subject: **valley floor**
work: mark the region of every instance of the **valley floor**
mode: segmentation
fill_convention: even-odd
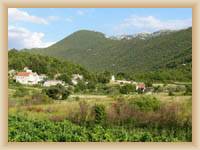
[[[29,97],[13,97],[14,90],[10,88],[9,93],[9,141],[57,141],[61,142],[68,141],[95,141],[99,142],[106,141],[130,141],[134,142],[141,141],[166,141],[170,142],[177,141],[186,141],[190,142],[192,137],[191,114],[191,96],[170,96],[165,93],[160,93],[148,95],[140,95],[136,94],[112,96],[102,95],[85,95],[75,94],[70,96],[67,100],[61,101],[54,101],[53,103],[32,105],[19,103],[24,99]]]

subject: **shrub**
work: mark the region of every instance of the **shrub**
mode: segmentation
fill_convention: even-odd
[[[171,91],[169,91],[168,95],[170,96],[174,96],[174,93]]]
[[[50,97],[54,99],[62,100],[67,99],[70,94],[70,92],[63,86],[59,84],[58,85],[49,87],[49,88],[43,90],[44,94],[45,93]]]
[[[76,86],[75,85],[75,90],[73,91],[78,92],[82,92],[86,90],[87,88],[87,86],[83,80],[80,80]]]
[[[105,106],[102,104],[95,104],[93,107],[95,119],[95,123],[98,124],[102,124],[105,120],[106,114],[105,110]]]
[[[192,85],[186,85],[185,88],[186,86],[186,91],[185,91],[184,95],[192,95]]]
[[[29,95],[29,91],[25,88],[21,86],[17,88],[16,89],[16,90],[13,96],[16,97],[23,97]]]
[[[161,87],[160,88],[160,84],[159,86],[155,86],[154,88],[154,92],[157,93],[158,93]]]
[[[128,94],[132,92],[135,92],[135,86],[131,84],[127,84],[125,85],[120,87],[120,93],[123,94]]]
[[[34,105],[43,104],[47,104],[52,103],[52,99],[51,99],[46,95],[45,94],[36,92],[36,93],[33,94],[30,98],[26,99],[25,100],[23,103],[25,105]]]
[[[97,77],[98,82],[101,83],[108,83],[110,80],[110,74],[106,72],[102,73],[100,73]]]
[[[56,78],[65,82],[65,83],[72,84],[70,76],[66,73],[62,74],[61,75]]]
[[[153,83],[152,85],[152,81],[149,80],[145,82],[146,87],[152,87]]]
[[[144,111],[154,111],[160,108],[160,102],[157,98],[150,96],[140,96],[142,97],[138,97],[132,100],[134,101],[130,103],[132,103],[141,110]]]

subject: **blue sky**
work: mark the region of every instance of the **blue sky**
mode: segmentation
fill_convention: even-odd
[[[15,48],[19,49],[23,48],[46,47],[60,40],[78,30],[85,29],[99,31],[104,33],[109,36],[125,34],[133,34],[141,32],[152,32],[164,29],[178,30],[186,27],[192,26],[192,8],[9,8],[8,11],[8,42],[9,48]]]

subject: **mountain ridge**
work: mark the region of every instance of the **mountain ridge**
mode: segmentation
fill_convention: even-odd
[[[158,34],[159,32],[151,33],[157,35],[149,38],[143,39],[135,37],[128,39],[114,40],[106,37],[103,33],[95,31],[82,30],[75,32],[56,43],[49,47],[45,48],[25,50],[32,53],[38,53],[44,55],[52,56],[57,58],[64,59],[77,63],[92,71],[102,71],[107,70],[113,72],[135,72],[150,71],[162,68],[168,67],[167,64],[173,60],[174,56],[182,53],[182,51],[187,51],[187,57],[192,57],[189,55],[192,51],[192,27],[185,29],[176,31],[172,31],[165,33]],[[184,63],[184,55],[183,58],[183,62],[179,63]]]

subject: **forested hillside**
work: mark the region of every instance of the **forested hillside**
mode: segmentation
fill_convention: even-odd
[[[32,54],[15,50],[10,50],[8,53],[8,60],[9,58],[8,64],[9,70],[13,69],[18,70],[18,71],[23,70],[24,67],[27,67],[40,74],[46,74],[50,77],[52,77],[58,73],[65,73],[69,75],[71,75],[77,73],[84,75],[85,78],[90,78],[90,73],[79,65],[73,64],[67,61],[57,59],[52,57],[39,55],[37,54]]]
[[[92,71],[102,71],[107,70],[115,72],[127,72],[131,73],[136,72],[151,71],[163,68],[173,68],[180,65],[185,64],[191,63],[192,49],[192,27],[187,29],[159,34],[157,32],[156,36],[150,36],[146,39],[135,37],[129,39],[123,38],[125,39],[118,40],[110,38],[106,38],[103,33],[97,32],[84,30],[78,31],[74,33],[53,45],[47,48],[41,49],[32,49],[30,52],[57,57],[58,58],[63,58],[79,64],[83,66]]]

